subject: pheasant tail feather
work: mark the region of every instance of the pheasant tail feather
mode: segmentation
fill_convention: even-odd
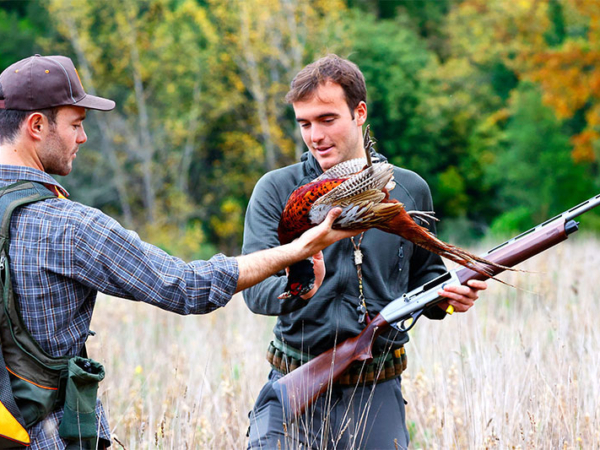
[[[487,277],[493,277],[493,272],[489,266],[499,268],[504,270],[508,268],[494,263],[453,245],[445,243],[434,236],[430,231],[416,223],[403,208],[394,218],[376,227],[387,232],[399,235],[425,249],[473,270],[478,273]]]

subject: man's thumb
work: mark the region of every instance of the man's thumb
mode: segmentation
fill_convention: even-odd
[[[342,212],[342,208],[336,207],[329,211],[327,216],[326,217],[325,221],[329,227],[331,227],[336,219],[339,217]]]

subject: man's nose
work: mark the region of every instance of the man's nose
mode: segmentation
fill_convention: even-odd
[[[87,140],[87,136],[84,129],[83,124],[80,128],[80,130],[77,137],[77,142],[78,144],[82,144],[86,142]]]
[[[323,140],[324,139],[324,135],[322,127],[318,125],[313,125],[311,128],[311,139],[313,143],[317,143]]]

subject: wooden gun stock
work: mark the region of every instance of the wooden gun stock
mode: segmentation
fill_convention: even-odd
[[[377,337],[391,325],[378,314],[358,336],[348,339],[331,349],[321,354],[275,382],[273,386],[283,406],[284,412],[288,419],[294,419],[303,414],[307,406],[311,405],[323,393],[356,361],[363,361],[367,363],[372,359],[372,346]]]
[[[463,284],[472,279],[484,280],[500,273],[505,269],[495,266],[488,266],[490,277],[486,277],[466,267],[456,269],[393,301],[380,312],[358,336],[346,340],[276,381],[273,385],[277,395],[283,406],[286,419],[292,421],[299,417],[322,394],[356,361],[370,362],[372,358],[372,346],[377,337],[394,324],[397,329],[406,332],[413,326],[424,310],[446,299],[437,295],[437,291],[449,283]],[[600,194],[593,198],[494,248],[482,256],[487,260],[506,267],[512,267],[566,240],[570,234],[578,229],[578,224],[572,219],[600,205]],[[408,319],[412,319],[409,326],[403,325]]]

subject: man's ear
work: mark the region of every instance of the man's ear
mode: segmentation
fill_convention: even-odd
[[[365,102],[361,101],[355,109],[355,116],[357,123],[358,126],[362,126],[366,121],[367,117],[367,106]]]
[[[27,117],[24,124],[24,130],[27,135],[32,139],[37,141],[41,140],[49,127],[48,120],[45,115],[39,112],[34,112]]]

